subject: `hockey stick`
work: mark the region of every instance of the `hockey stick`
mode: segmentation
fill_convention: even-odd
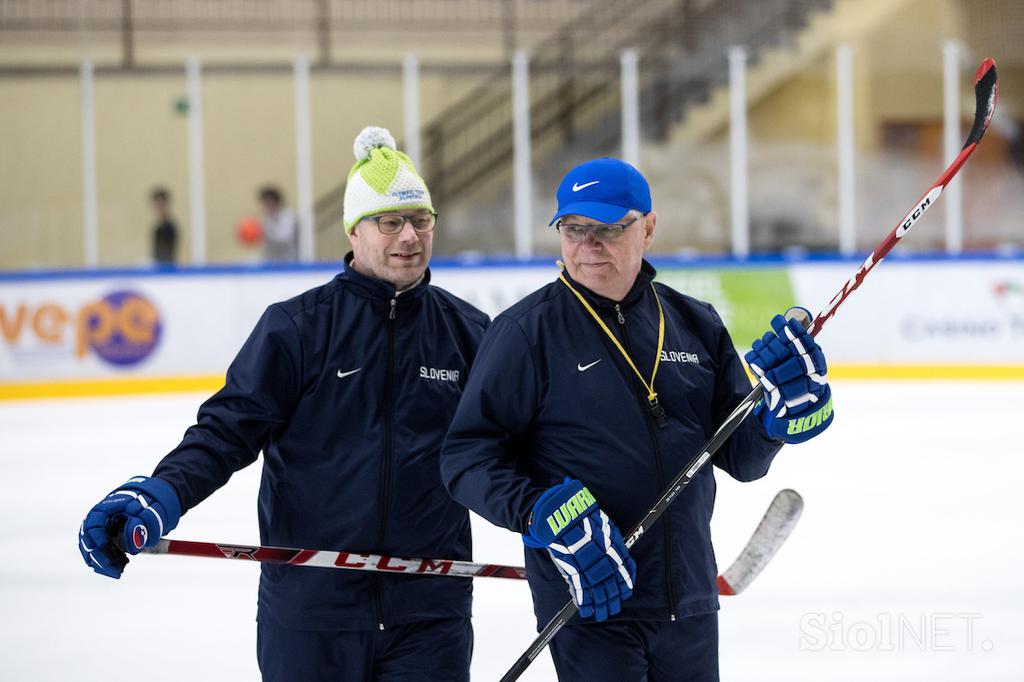
[[[172,540],[163,538],[156,547],[144,549],[142,553],[180,555],[213,558],[246,560],[264,563],[296,565],[387,573],[437,575],[457,577],[489,577],[513,579],[526,579],[525,569],[521,567],[445,559],[403,558],[384,555],[318,550],[213,543],[182,540]]]
[[[344,552],[161,539],[156,547],[143,550],[145,554],[161,554],[239,560],[387,573],[403,573],[413,575],[434,575],[458,577],[490,577],[512,579],[526,579],[524,567],[443,559],[400,558],[383,555]],[[800,515],[802,501],[796,491],[784,490],[777,494],[749,541],[737,559],[717,580],[723,594],[739,594],[756,578],[785,541]]]
[[[932,205],[976,148],[988,127],[994,111],[997,94],[997,83],[995,61],[985,58],[975,74],[976,109],[973,126],[960,153],[933,185],[870,255],[819,314],[809,328],[809,334],[816,336],[825,323],[852,292],[859,287],[867,275],[894,247],[897,243]],[[759,383],[726,419],[709,441],[670,484],[659,500],[627,537],[625,545],[631,548],[664,512],[672,501],[723,444],[737,427],[753,410],[762,395],[762,387]],[[511,682],[517,679],[543,650],[555,635],[577,611],[577,604],[571,599],[540,632],[534,641],[502,678],[500,682]]]
[[[741,594],[763,570],[779,550],[792,531],[800,517],[803,509],[803,499],[795,490],[783,489],[777,493],[756,529],[738,557],[717,579],[720,594],[724,596]]]

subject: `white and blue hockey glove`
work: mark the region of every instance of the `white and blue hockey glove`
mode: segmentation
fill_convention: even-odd
[[[178,523],[181,513],[177,494],[169,484],[158,478],[136,476],[117,488],[91,509],[80,527],[79,548],[86,564],[99,574],[119,579],[128,561],[125,551],[133,555],[138,553],[145,547],[154,547],[163,535],[171,531]]]
[[[534,505],[524,543],[528,546],[547,549],[556,566],[568,584],[581,616],[585,618],[593,616],[597,621],[603,621],[621,611],[621,602],[631,596],[636,575],[636,566],[626,547],[619,530],[600,508],[588,489],[578,481],[567,477],[564,482],[545,491]]]
[[[776,315],[771,322],[772,330],[752,343],[752,350],[745,355],[746,362],[764,390],[764,397],[754,410],[770,436],[787,443],[798,443],[806,441],[824,431],[832,423],[833,411],[831,391],[827,381],[827,368],[824,356],[819,346],[799,321]],[[808,311],[807,320],[812,319]]]

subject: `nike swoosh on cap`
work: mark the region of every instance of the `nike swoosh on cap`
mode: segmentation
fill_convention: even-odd
[[[598,184],[601,181],[593,181],[580,185],[574,182],[572,189],[573,192],[577,192],[582,190],[590,186]]]
[[[337,373],[338,378],[344,378],[355,373],[359,372],[362,368],[358,368],[350,371],[343,372],[339,369]]]

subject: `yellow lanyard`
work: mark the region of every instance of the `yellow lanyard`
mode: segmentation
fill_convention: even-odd
[[[616,337],[581,293],[574,288],[565,277],[563,273],[558,276],[562,282],[576,297],[593,318],[619,351],[627,363],[647,389],[648,393],[647,399],[653,414],[660,427],[664,425],[665,417],[664,410],[660,405],[654,385],[659,366],[663,347],[665,331],[665,319],[660,299],[652,282],[651,287],[658,308],[659,316],[658,341],[651,377],[649,383],[642,375],[632,359]],[[562,262],[558,260],[558,265],[564,268]]]

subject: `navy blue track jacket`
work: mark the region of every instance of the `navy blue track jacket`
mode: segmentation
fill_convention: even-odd
[[[441,483],[438,462],[439,450],[489,318],[446,291],[429,285],[429,270],[422,284],[396,297],[394,286],[351,269],[349,254],[344,271],[327,284],[268,308],[228,370],[226,386],[200,407],[197,424],[188,429],[181,444],[161,461],[153,474],[174,486],[184,511],[196,505],[264,451],[264,466],[259,498],[260,541],[267,545],[432,558],[471,560],[469,513],[450,498]],[[469,617],[472,580],[431,576],[382,575],[336,569],[262,564],[257,619],[277,627],[311,630],[370,630],[430,618]]]
[[[455,499],[496,524],[523,534],[536,498],[568,475],[587,485],[601,507],[625,534],[642,519],[675,476],[682,470],[751,388],[728,333],[712,306],[655,283],[666,317],[664,348],[655,386],[668,423],[659,428],[648,404],[645,388],[595,321],[562,281],[554,281],[497,316],[485,336],[441,454],[442,479]],[[639,569],[634,592],[617,618],[665,620],[718,610],[717,571],[709,528],[716,486],[711,467],[705,467],[631,550]],[[615,334],[646,379],[651,377],[658,337],[658,310],[651,288],[654,270],[647,262],[621,305],[603,298],[573,282]],[[770,438],[757,419],[746,419],[714,457],[712,462],[742,482],[764,476],[782,444]],[[545,550],[526,549],[526,566],[538,623],[543,626],[569,599],[568,588]]]

